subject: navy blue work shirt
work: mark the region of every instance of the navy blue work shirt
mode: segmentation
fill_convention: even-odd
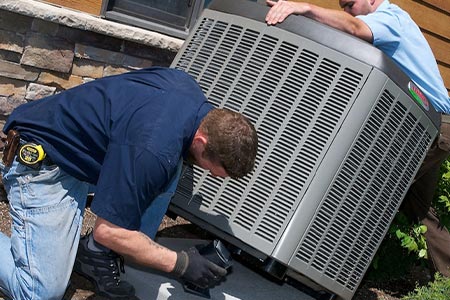
[[[166,68],[150,68],[114,76],[106,77],[81,85],[49,97],[22,105],[13,111],[4,128],[5,133],[10,129],[17,129],[24,139],[41,144],[53,162],[69,174],[79,179],[96,185],[96,194],[90,209],[99,216],[118,226],[133,230],[138,229],[140,225],[140,217],[151,202],[162,190],[174,174],[181,157],[186,156],[195,133],[202,119],[213,107],[208,102],[195,80],[183,71]]]

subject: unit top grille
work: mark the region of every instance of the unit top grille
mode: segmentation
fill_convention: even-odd
[[[255,172],[243,180],[223,180],[210,177],[196,169],[194,193],[202,194],[202,198],[195,199],[204,211],[208,211],[225,216],[244,232],[250,232],[267,244],[269,253],[299,201],[300,197],[319,164],[321,159],[370,71],[370,67],[355,64],[350,58],[335,53],[331,55],[312,42],[293,35],[280,39],[275,37],[277,30],[269,32],[258,23],[241,26],[225,22],[221,15],[208,11],[199,22],[197,30],[186,44],[185,49],[175,65],[195,77],[211,103],[219,107],[223,107],[244,113],[258,127],[259,147]]]

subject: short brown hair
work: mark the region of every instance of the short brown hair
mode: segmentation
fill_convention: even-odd
[[[241,178],[253,170],[257,152],[258,140],[256,130],[249,120],[241,114],[227,109],[214,109],[205,116],[200,125],[199,130],[207,136],[208,140],[205,149],[205,156],[214,161],[219,161],[229,176],[233,178]]]

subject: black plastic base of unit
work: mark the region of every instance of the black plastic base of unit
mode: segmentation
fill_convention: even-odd
[[[309,287],[302,283],[288,277],[285,282],[292,286],[317,300],[333,300],[337,299],[337,295],[325,290],[315,290]]]

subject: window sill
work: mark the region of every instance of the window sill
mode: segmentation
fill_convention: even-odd
[[[106,20],[92,15],[32,0],[2,0],[0,3],[0,9],[32,17],[78,29],[95,32],[117,38],[172,51],[179,51],[184,40],[165,35],[155,32]]]

